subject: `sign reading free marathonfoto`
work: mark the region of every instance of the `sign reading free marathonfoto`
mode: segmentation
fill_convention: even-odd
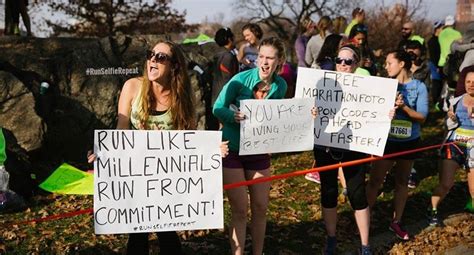
[[[394,107],[398,81],[393,79],[369,76],[299,67],[295,94],[295,98],[314,98],[319,114],[316,120],[314,131],[314,144],[362,152],[382,156],[388,136],[391,124],[389,113]]]
[[[169,231],[223,228],[223,200],[222,161],[220,147],[222,135],[220,131],[160,131],[116,130],[96,130],[94,137],[94,152],[97,157],[94,163],[94,222],[96,234],[110,234]]]

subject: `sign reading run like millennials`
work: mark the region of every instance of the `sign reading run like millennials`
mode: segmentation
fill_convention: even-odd
[[[354,74],[299,67],[298,73],[295,98],[314,98],[319,114],[316,120],[314,131],[315,144],[319,145],[357,151],[382,156],[389,132],[391,123],[389,115],[394,106],[397,87],[397,80],[371,76],[366,76]]]
[[[96,130],[94,137],[94,151],[97,156],[94,166],[94,222],[96,234],[109,234],[170,231],[223,228],[223,206],[222,163],[220,150],[221,136],[221,131],[159,131],[115,130]]]

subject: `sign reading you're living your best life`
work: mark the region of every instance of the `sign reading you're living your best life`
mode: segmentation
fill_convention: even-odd
[[[96,234],[107,234],[151,232],[223,228],[223,210],[222,161],[220,152],[221,136],[221,131],[159,131],[115,130],[96,130],[94,138],[94,152],[97,157],[94,163],[94,222]]]
[[[240,111],[245,114],[245,118],[240,124],[240,142],[239,155],[248,155],[268,153],[306,151],[313,149],[313,136],[314,120],[311,114],[311,110],[314,105],[314,100],[307,98],[297,98],[299,99],[258,100],[254,99],[242,100],[240,103]]]
[[[362,152],[382,156],[390,129],[391,120],[388,115],[393,108],[396,96],[397,80],[393,79],[322,70],[299,67],[298,71],[295,98],[314,98],[318,113],[314,130],[314,144]]]

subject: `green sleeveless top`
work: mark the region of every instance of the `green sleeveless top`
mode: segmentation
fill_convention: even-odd
[[[144,129],[145,126],[147,130],[174,130],[172,122],[172,117],[171,113],[169,109],[163,113],[160,112],[156,113],[152,113],[149,115],[145,125],[140,125],[140,122],[138,116],[139,111],[141,110],[139,106],[141,98],[141,86],[140,89],[132,104],[132,107],[130,116],[131,128],[135,130]]]

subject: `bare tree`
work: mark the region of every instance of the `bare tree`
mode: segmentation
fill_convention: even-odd
[[[195,25],[187,25],[185,22],[186,11],[181,13],[170,7],[171,0],[139,1],[126,1],[102,0],[98,1],[82,0],[76,1],[53,1],[49,3],[53,10],[64,13],[76,21],[71,24],[66,22],[56,23],[47,20],[48,25],[53,27],[54,34],[59,34],[63,33],[72,34],[79,36],[97,36],[102,37],[115,35],[119,33],[128,34],[134,34],[138,33],[147,34],[160,34],[178,32],[183,32],[198,27]]]
[[[385,13],[385,17],[390,19],[388,20],[393,21],[403,24],[408,21],[423,19],[427,13],[423,0],[404,0],[400,1],[393,5],[389,6],[385,5],[385,0],[380,0],[375,3],[375,7],[373,9],[374,12]],[[394,17],[393,13],[396,13],[396,17]]]
[[[238,10],[244,11],[248,20],[249,21],[263,23],[272,31],[283,40],[292,41],[296,39],[300,22],[307,16],[319,16],[328,15],[333,16],[346,15],[351,11],[353,7],[358,5],[362,1],[358,0],[351,1],[341,0],[303,0],[299,1],[285,0],[271,1],[273,0],[236,0],[234,4]]]
[[[299,1],[289,0],[235,0],[234,5],[237,10],[245,14],[244,20],[251,22],[255,22],[266,25],[267,29],[286,42],[291,56],[293,51],[292,45],[298,36],[300,24],[305,17],[309,17],[329,15],[334,17],[342,15],[347,16],[352,10],[352,9],[360,4],[363,0],[354,0],[350,1],[344,0],[297,0]]]
[[[387,6],[383,0],[380,0],[375,6],[375,7],[368,11],[366,17],[366,23],[369,28],[369,34],[370,46],[375,49],[395,49],[401,39],[401,30],[402,26],[405,22],[412,21],[415,25],[415,31],[425,37],[429,34],[431,26],[430,27],[425,19],[426,15],[426,9],[423,3],[423,0],[405,0],[391,6]]]

